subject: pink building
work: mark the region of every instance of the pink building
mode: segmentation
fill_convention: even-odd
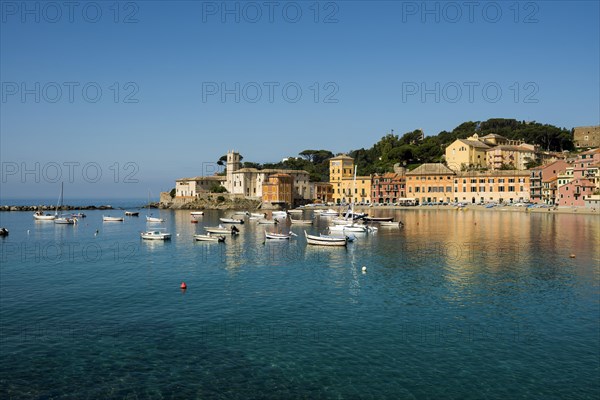
[[[556,200],[557,178],[558,174],[564,173],[567,168],[572,165],[563,160],[558,160],[549,164],[531,169],[530,184],[530,201],[534,203],[556,204]]]
[[[584,199],[588,198],[593,195],[593,194],[596,189],[594,181],[586,178],[575,178],[570,182],[560,187],[558,190],[557,206],[585,206],[585,202]]]

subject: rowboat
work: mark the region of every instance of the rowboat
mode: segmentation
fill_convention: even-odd
[[[313,224],[313,220],[292,219],[291,219],[291,224],[296,225],[311,225]]]
[[[289,239],[293,236],[295,236],[296,235],[291,232],[290,232],[286,234],[270,233],[266,231],[265,232],[265,238],[267,239],[284,240]]]
[[[201,241],[220,242],[225,242],[226,237],[221,235],[212,235],[210,232],[205,235],[199,234],[195,234],[193,238],[197,241]]]
[[[240,219],[228,218],[219,218],[222,223],[237,224],[244,224],[244,220]]]
[[[146,221],[150,223],[161,223],[165,221],[165,220],[161,218],[153,217],[147,215],[146,217]]]
[[[103,222],[122,222],[125,220],[123,219],[125,218],[121,217],[103,216]]]
[[[162,232],[159,230],[150,230],[152,231],[141,232],[141,238],[147,240],[167,240],[171,239],[171,234],[166,232]]]
[[[199,216],[203,216],[204,214],[204,212],[202,211],[194,211],[189,213],[191,214],[189,215],[195,216],[193,217]]]
[[[291,210],[287,210],[288,214],[302,214],[303,212],[303,210],[299,209],[293,209]]]
[[[346,246],[348,239],[345,237],[342,238],[329,236],[320,236],[310,235],[305,231],[304,231],[306,239],[308,244],[312,245],[331,246]]]
[[[139,212],[125,211],[125,216],[139,216]]]
[[[230,228],[220,225],[217,227],[204,227],[205,231],[212,234],[218,234],[223,235],[225,234],[236,235],[239,233],[239,229],[235,226],[233,226]]]
[[[368,227],[364,225],[352,224],[351,222],[350,224],[344,225],[332,225],[328,227],[331,232],[335,231],[342,232],[366,232],[368,231]]]

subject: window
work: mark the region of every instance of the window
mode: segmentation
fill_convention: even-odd
[[[446,192],[451,192],[452,190],[451,186],[446,186]]]
[[[475,183],[478,181],[475,179],[470,179],[470,183]]]
[[[499,192],[503,192],[505,191],[505,187],[503,186],[499,186],[498,189]]]
[[[515,179],[513,178],[509,178],[508,181],[508,183],[514,183],[515,181]]]
[[[498,179],[498,183],[504,183],[505,180],[503,178],[499,178],[501,179]]]
[[[515,186],[509,186],[508,189],[509,192],[514,192],[515,190]]]

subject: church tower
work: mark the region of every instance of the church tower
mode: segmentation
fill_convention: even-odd
[[[229,193],[233,193],[233,172],[234,172],[240,169],[240,153],[232,150],[227,151],[226,172],[227,179],[226,184],[226,188]]]

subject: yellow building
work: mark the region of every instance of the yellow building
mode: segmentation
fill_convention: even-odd
[[[448,167],[454,171],[459,171],[471,168],[486,168],[486,151],[492,147],[480,141],[478,135],[476,134],[466,139],[458,139],[448,146],[445,152],[445,156]]]
[[[333,202],[338,203],[348,203],[352,202],[357,203],[371,203],[371,176],[357,176],[354,184],[354,160],[350,157],[346,155],[341,155],[330,159],[330,182],[333,188]]]

